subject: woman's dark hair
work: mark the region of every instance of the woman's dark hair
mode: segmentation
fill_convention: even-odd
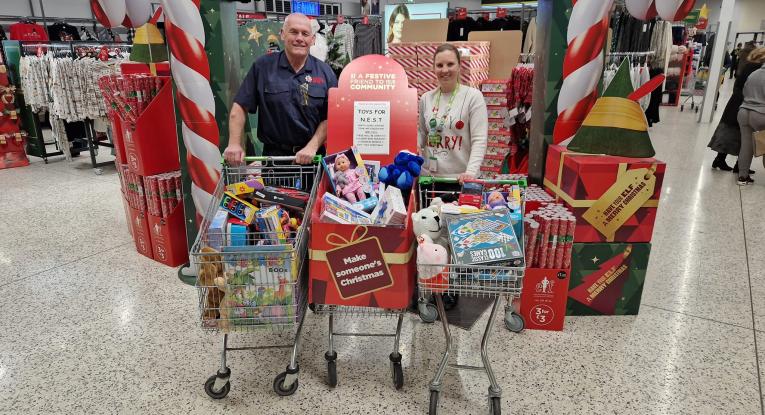
[[[394,8],[389,19],[389,28],[387,40],[387,43],[390,43],[393,39],[393,26],[398,15],[401,14],[408,20],[410,17],[408,9],[405,4],[400,4]]]
[[[442,52],[447,51],[454,53],[457,58],[458,64],[462,63],[461,62],[461,55],[459,51],[454,45],[450,44],[441,44],[436,50],[433,56],[434,56],[435,59],[435,56]]]

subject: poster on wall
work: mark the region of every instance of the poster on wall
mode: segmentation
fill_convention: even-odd
[[[448,3],[444,2],[442,3],[404,4],[389,4],[385,6],[384,23],[384,34],[385,50],[387,53],[387,45],[393,43],[400,43],[402,35],[403,22],[407,20],[436,19],[447,18]]]

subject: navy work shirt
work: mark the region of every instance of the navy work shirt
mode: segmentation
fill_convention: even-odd
[[[264,55],[255,61],[241,85],[234,101],[251,113],[258,113],[258,127],[257,136],[266,147],[273,146],[282,148],[294,146],[303,147],[311,140],[319,124],[327,119],[328,107],[328,89],[337,86],[337,78],[329,65],[309,55],[304,66],[299,72],[295,73],[286,56],[286,51]],[[307,94],[303,93],[307,85]]]

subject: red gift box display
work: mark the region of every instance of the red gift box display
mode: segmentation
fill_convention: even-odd
[[[577,219],[575,238],[576,243],[589,242],[647,242],[651,241],[666,165],[662,162],[653,158],[643,159],[575,153],[568,152],[565,147],[554,145],[548,149],[544,183],[546,188],[568,207],[572,209]]]

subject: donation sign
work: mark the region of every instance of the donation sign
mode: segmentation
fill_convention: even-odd
[[[348,245],[331,250],[326,253],[327,263],[340,295],[344,300],[380,290],[393,285],[393,279],[384,258],[379,241],[375,236],[355,242]]]
[[[354,104],[354,121],[353,142],[361,154],[389,154],[390,144],[390,102],[364,101],[356,101]]]

